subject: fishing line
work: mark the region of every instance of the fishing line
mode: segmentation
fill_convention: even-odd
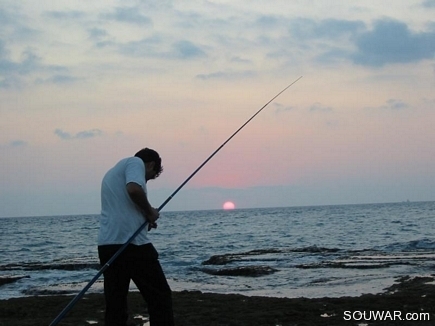
[[[112,257],[98,272],[90,282],[85,286],[81,292],[74,297],[71,301],[62,311],[52,322],[49,326],[56,326],[60,321],[84,295],[87,291],[97,280],[104,272],[126,248],[136,237],[148,224],[148,222],[144,222],[128,240],[125,244],[119,248],[119,249]],[[162,210],[171,199],[203,168],[224,146],[266,107],[279,96],[294,84],[302,78],[302,76],[296,79],[296,80],[286,87],[276,95],[270,100],[262,107],[238,129],[204,161],[182,184],[162,203],[158,209],[158,211]]]

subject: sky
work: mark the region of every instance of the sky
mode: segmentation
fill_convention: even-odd
[[[132,156],[144,146],[157,150],[163,159],[164,173],[157,179],[148,183],[150,203],[157,207],[213,152],[237,129],[276,94],[299,77],[304,76],[268,106],[208,162],[163,209],[171,211],[222,209],[223,202],[232,201],[237,208],[349,204],[435,200],[435,0],[288,1],[228,0],[155,1],[111,0],[80,1],[62,0],[52,1],[0,0],[0,217],[91,214],[100,212],[100,182],[106,171],[124,157]]]

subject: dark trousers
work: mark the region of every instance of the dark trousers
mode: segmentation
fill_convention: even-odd
[[[168,284],[158,259],[158,254],[153,245],[149,244],[138,246],[130,244],[114,262],[108,267],[104,273],[104,291],[106,304],[105,323],[106,326],[125,326],[128,318],[127,297],[130,281],[133,280],[147,304],[150,321],[150,326],[174,326],[172,306],[172,299],[171,290]],[[119,245],[106,245],[98,247],[100,262],[102,266],[114,255],[121,246]]]

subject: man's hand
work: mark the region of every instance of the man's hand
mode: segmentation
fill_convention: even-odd
[[[150,207],[145,213],[145,217],[150,225],[155,224],[157,228],[157,226],[156,222],[160,216],[160,215],[159,211],[155,208],[154,207]]]
[[[156,229],[157,227],[157,223],[153,222],[155,223],[148,223],[148,231],[150,231],[152,229]]]

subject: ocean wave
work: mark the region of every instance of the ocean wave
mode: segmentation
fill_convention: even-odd
[[[225,276],[236,276],[253,277],[257,277],[272,274],[276,272],[277,270],[269,266],[238,266],[240,267],[228,268],[217,269],[205,268],[201,268],[200,270],[205,273],[212,275]]]
[[[168,280],[188,289],[231,291],[244,291],[276,293],[293,296],[352,295],[376,292],[397,276],[433,273],[435,262],[435,232],[432,226],[435,203],[362,205],[234,210],[235,211],[168,212],[159,229],[153,231],[149,238],[159,252],[160,260]],[[73,217],[22,218],[2,220],[3,235],[0,239],[0,274],[11,276],[24,275],[31,276],[0,287],[0,298],[20,296],[27,289],[33,293],[67,293],[71,287],[77,294],[82,288],[74,282],[88,282],[99,269],[98,254],[95,242],[98,226],[96,219],[83,216]],[[201,268],[216,271],[246,270],[254,266],[267,266],[277,270],[274,274],[257,277],[223,276],[206,274]]]
[[[17,270],[26,271],[56,270],[76,271],[80,270],[93,269],[97,270],[101,267],[99,263],[93,262],[52,262],[48,263],[32,262],[24,262],[20,263],[15,263],[0,265],[0,271],[13,271]]]
[[[431,250],[435,250],[435,240],[433,239],[423,238],[424,239],[420,239],[402,242],[398,242],[390,244],[386,246],[383,246],[379,247],[380,250],[396,252],[407,252],[414,251]]]
[[[351,255],[346,257],[333,260],[328,260],[307,264],[301,264],[294,266],[297,268],[306,269],[329,268],[352,269],[376,269],[387,268],[392,266],[407,265],[413,265],[421,267],[424,266],[432,266],[435,257],[435,253],[430,251],[422,252],[387,253],[376,251],[363,251],[365,252],[360,252],[355,255]]]

